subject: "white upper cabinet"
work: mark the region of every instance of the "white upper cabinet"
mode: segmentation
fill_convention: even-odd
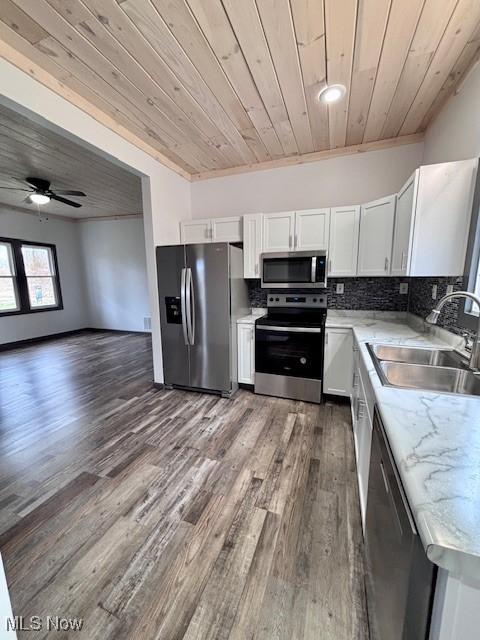
[[[330,225],[329,242],[328,265],[329,276],[336,277],[342,277],[355,276],[357,272],[358,242],[359,238],[360,214],[360,206],[352,206],[350,207],[339,207],[330,209]]]
[[[362,205],[360,213],[360,227],[357,275],[362,276],[390,276],[390,268],[396,196],[390,196]]]
[[[476,159],[422,166],[414,173],[415,188],[413,197],[407,260],[408,264],[406,274],[410,276],[457,276],[463,273],[473,201],[475,182],[478,164]]]
[[[242,220],[240,216],[223,218],[196,220],[191,220],[180,223],[180,235],[182,244],[186,244],[216,242],[242,242]]]
[[[221,218],[212,220],[212,232],[211,236],[213,242],[240,242],[242,239],[242,220],[240,216],[235,217]]]
[[[294,249],[295,212],[282,212],[276,213],[263,214],[263,250],[266,252],[274,252],[289,251]]]
[[[328,248],[330,219],[330,209],[317,209],[297,211],[295,217],[295,225],[294,248],[299,251],[310,250],[325,250]]]
[[[184,244],[203,243],[211,241],[211,220],[191,220],[180,223],[180,233],[181,243]]]
[[[411,237],[413,229],[413,219],[414,203],[416,198],[417,184],[417,171],[407,182],[402,188],[397,195],[395,215],[392,255],[391,275],[396,276],[408,275],[409,265],[410,249]]]
[[[248,214],[243,217],[243,228],[244,250],[243,254],[244,260],[244,278],[260,278],[260,256],[263,250],[263,214]]]

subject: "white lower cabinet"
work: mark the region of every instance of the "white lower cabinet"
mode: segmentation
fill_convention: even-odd
[[[324,379],[323,384],[323,392],[327,394],[349,397],[351,393],[352,383],[353,364],[352,351],[353,338],[351,329],[335,328],[327,328],[325,335]]]
[[[255,357],[255,346],[254,342],[255,336],[255,325],[252,323],[243,323],[239,322],[237,325],[238,339],[238,383],[254,385]]]
[[[363,532],[365,528],[367,502],[369,470],[371,449],[372,433],[372,418],[370,410],[371,399],[371,394],[366,386],[369,384],[369,380],[365,379],[365,384],[362,375],[359,353],[357,345],[354,345],[353,354],[354,367],[352,393],[351,393],[353,429],[360,503]]]

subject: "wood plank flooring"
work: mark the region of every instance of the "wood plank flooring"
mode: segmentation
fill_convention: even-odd
[[[75,638],[129,640],[282,640],[286,639],[359,640],[368,639],[363,578],[363,550],[349,409],[346,405],[330,403],[321,406],[264,397],[240,390],[232,400],[190,392],[157,390],[152,387],[151,346],[148,336],[90,332],[0,353],[0,544],[15,615],[83,618],[81,632],[20,632],[19,638]]]

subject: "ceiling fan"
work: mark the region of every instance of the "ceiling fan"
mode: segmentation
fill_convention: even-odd
[[[5,189],[29,192],[29,195],[25,198],[24,202],[34,203],[40,205],[48,203],[51,199],[70,206],[78,208],[83,205],[61,196],[86,197],[86,194],[81,191],[73,190],[66,190],[58,189],[54,191],[49,187],[51,183],[47,180],[33,177],[28,177],[23,180],[18,180],[25,183],[31,187],[28,188],[4,187],[0,186],[0,189]]]

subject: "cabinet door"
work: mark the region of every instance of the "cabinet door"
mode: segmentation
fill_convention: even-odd
[[[238,333],[238,382],[246,384],[254,384],[254,324],[240,323],[237,325]]]
[[[390,264],[391,256],[395,206],[395,196],[389,196],[361,206],[360,219],[359,253],[358,260],[358,276],[390,276]]]
[[[212,233],[211,226],[211,220],[191,220],[193,221],[181,222],[181,244],[188,244],[211,242],[211,237]]]
[[[340,277],[355,276],[357,272],[358,244],[360,219],[360,206],[353,206],[351,207],[340,207],[331,209],[330,218],[330,228],[328,261],[329,275],[335,277]]]
[[[244,262],[244,278],[260,278],[260,258],[263,248],[263,244],[262,240],[263,232],[262,226],[263,222],[263,218],[262,214],[250,214],[243,217],[243,240],[244,246],[243,250]]]
[[[325,341],[324,376],[323,389],[324,393],[329,394],[349,397],[352,390],[353,358],[353,353],[352,349],[353,339],[352,333],[350,329],[341,329],[329,328],[326,330]]]
[[[279,213],[264,214],[263,219],[263,230],[264,252],[277,252],[293,250],[294,246],[293,237],[294,239],[295,216],[295,212],[283,212]]]
[[[407,275],[409,268],[409,261],[413,226],[417,178],[418,173],[418,169],[415,173],[407,182],[397,195],[395,214],[395,220],[393,238],[392,263],[391,274],[395,276]]]
[[[294,241],[295,250],[324,250],[328,249],[330,217],[330,209],[315,209],[311,210],[297,211],[295,218],[295,243]]]
[[[369,474],[372,434],[372,424],[367,409],[367,403],[364,395],[360,392],[360,396],[357,413],[358,425],[357,424],[358,442],[357,471],[362,524],[363,530],[365,530]]]
[[[226,218],[212,219],[212,242],[241,242],[242,238],[242,220],[240,216]]]

